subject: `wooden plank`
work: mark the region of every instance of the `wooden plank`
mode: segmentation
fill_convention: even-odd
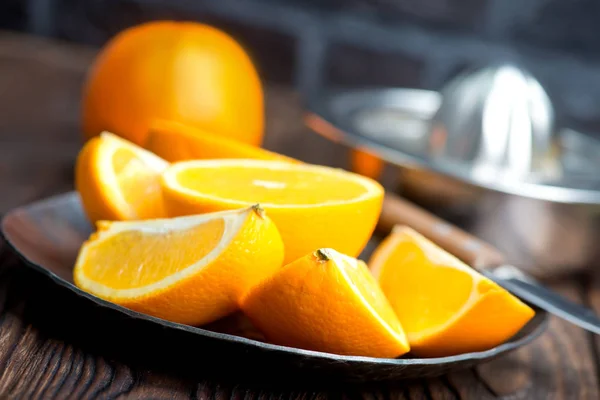
[[[599,398],[596,366],[594,360],[594,349],[590,334],[582,329],[556,317],[552,317],[549,328],[545,334],[530,345],[508,356],[478,368],[479,377],[489,391],[496,396],[509,396],[516,399],[559,398],[595,399]],[[578,276],[571,280],[551,283],[551,287],[559,293],[576,302],[585,302],[585,294]]]
[[[69,327],[51,327],[52,318],[48,317],[44,301],[37,293],[46,293],[36,281],[35,274],[25,272],[21,265],[4,260],[0,283],[0,371],[0,397],[22,396],[28,398],[63,398],[70,393],[76,398],[87,398],[96,395],[106,399],[123,395],[130,398],[277,398],[412,399],[450,399],[543,398],[597,398],[595,368],[584,361],[590,345],[585,334],[565,323],[553,320],[553,329],[529,346],[507,357],[501,358],[481,367],[451,374],[441,378],[354,387],[311,388],[308,384],[293,388],[264,385],[260,386],[212,380],[193,382],[163,373],[148,370],[114,358],[106,358],[93,347],[88,347],[63,340],[64,331]]]
[[[582,282],[586,291],[586,304],[595,311],[597,315],[600,315],[600,272],[597,268],[589,273]],[[596,378],[600,386],[600,336],[598,335],[590,334],[590,339],[592,343],[593,352],[592,356],[595,363]]]

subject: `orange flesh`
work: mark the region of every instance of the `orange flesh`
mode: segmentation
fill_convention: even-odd
[[[143,287],[161,280],[190,266],[210,253],[218,244],[224,232],[225,226],[223,219],[214,219],[184,230],[180,229],[169,232],[160,231],[155,233],[139,231],[125,231],[111,238],[99,242],[95,245],[90,247],[86,258],[85,273],[89,278],[115,289],[127,289]],[[202,242],[197,241],[197,237],[202,237]]]
[[[140,218],[148,218],[156,216],[157,211],[162,208],[162,203],[160,182],[155,171],[147,167],[136,155],[131,149],[121,148],[114,153],[112,159],[112,164],[119,186],[122,195],[124,199],[136,212]]]
[[[373,310],[374,314],[378,315],[397,335],[404,335],[403,328],[389,303],[385,297],[381,295],[377,282],[366,266],[362,269],[356,264],[348,261],[344,270],[347,276],[355,288],[366,302]]]
[[[225,168],[216,167],[212,168],[203,167],[199,169],[190,168],[179,173],[177,179],[180,185],[189,189],[223,198],[229,198],[245,202],[277,204],[316,204],[346,200],[358,197],[366,192],[365,187],[355,182],[349,181],[344,181],[343,186],[337,176],[330,177],[319,172],[269,169],[238,166],[229,166]]]
[[[504,342],[520,330],[535,314],[533,310],[510,293],[418,233],[407,227],[399,227],[381,243],[370,259],[370,267],[402,325],[414,354],[421,357],[439,357],[489,349]]]
[[[428,255],[416,243],[404,241],[398,244],[392,251],[386,265],[382,268],[379,279],[383,291],[387,293],[402,293],[402,296],[390,296],[390,301],[403,325],[408,336],[412,333],[436,328],[436,324],[443,324],[465,305],[471,296],[472,289],[474,284],[474,277],[466,272],[447,265],[439,264]],[[404,307],[406,300],[410,299],[411,307]],[[404,266],[408,264],[420,267],[408,269]],[[410,280],[405,278],[407,273],[411,274]],[[443,300],[438,299],[443,295]]]

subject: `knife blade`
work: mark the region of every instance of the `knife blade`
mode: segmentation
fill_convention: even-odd
[[[418,231],[424,236],[431,240],[510,292],[520,298],[547,311],[552,314],[596,334],[600,334],[600,319],[591,309],[571,301],[544,286],[520,269],[506,263],[503,254],[491,245],[448,223],[418,206],[411,203],[396,195],[387,193],[385,196],[377,229],[383,232],[390,232],[395,225],[406,225]]]
[[[600,334],[600,319],[591,309],[575,303],[567,299],[555,292],[548,289],[525,274],[512,265],[506,265],[482,271],[483,274],[510,292],[524,300],[545,310],[552,314],[557,316],[596,334]]]

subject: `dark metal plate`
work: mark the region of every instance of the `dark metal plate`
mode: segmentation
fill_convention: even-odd
[[[242,327],[230,326],[244,320],[238,316],[203,327],[194,327],[170,322],[133,311],[100,299],[81,290],[73,284],[72,271],[79,247],[93,229],[83,213],[78,195],[72,192],[15,209],[3,218],[1,227],[3,236],[12,249],[28,266],[50,278],[52,283],[74,295],[71,305],[79,311],[70,315],[69,304],[54,311],[64,319],[69,318],[77,323],[87,317],[82,314],[82,303],[86,303],[89,311],[101,312],[102,317],[86,318],[95,320],[102,332],[96,340],[128,341],[124,347],[134,350],[139,347],[137,353],[149,358],[160,358],[161,364],[205,366],[212,370],[220,369],[228,373],[240,373],[246,376],[293,376],[294,380],[307,379],[334,381],[367,382],[406,379],[441,375],[451,370],[466,368],[491,359],[525,345],[540,335],[546,329],[548,317],[546,312],[536,308],[537,315],[511,340],[491,350],[440,358],[411,358],[385,359],[345,356],[274,345],[263,342]],[[156,344],[150,349],[141,347],[140,333]]]

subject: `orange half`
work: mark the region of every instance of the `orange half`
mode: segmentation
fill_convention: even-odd
[[[487,350],[501,344],[519,331],[534,315],[534,311],[506,290],[468,266],[409,227],[397,227],[377,248],[369,261],[369,265],[387,298],[401,321],[414,354],[425,357],[448,356],[467,352]]]
[[[238,159],[221,159],[217,160],[184,161],[172,164],[162,175],[163,198],[168,215],[177,216],[239,208],[259,202],[278,227],[285,245],[285,264],[322,247],[329,247],[351,256],[358,256],[368,241],[376,225],[381,209],[384,191],[381,185],[370,179],[344,170],[307,164],[260,160]]]

